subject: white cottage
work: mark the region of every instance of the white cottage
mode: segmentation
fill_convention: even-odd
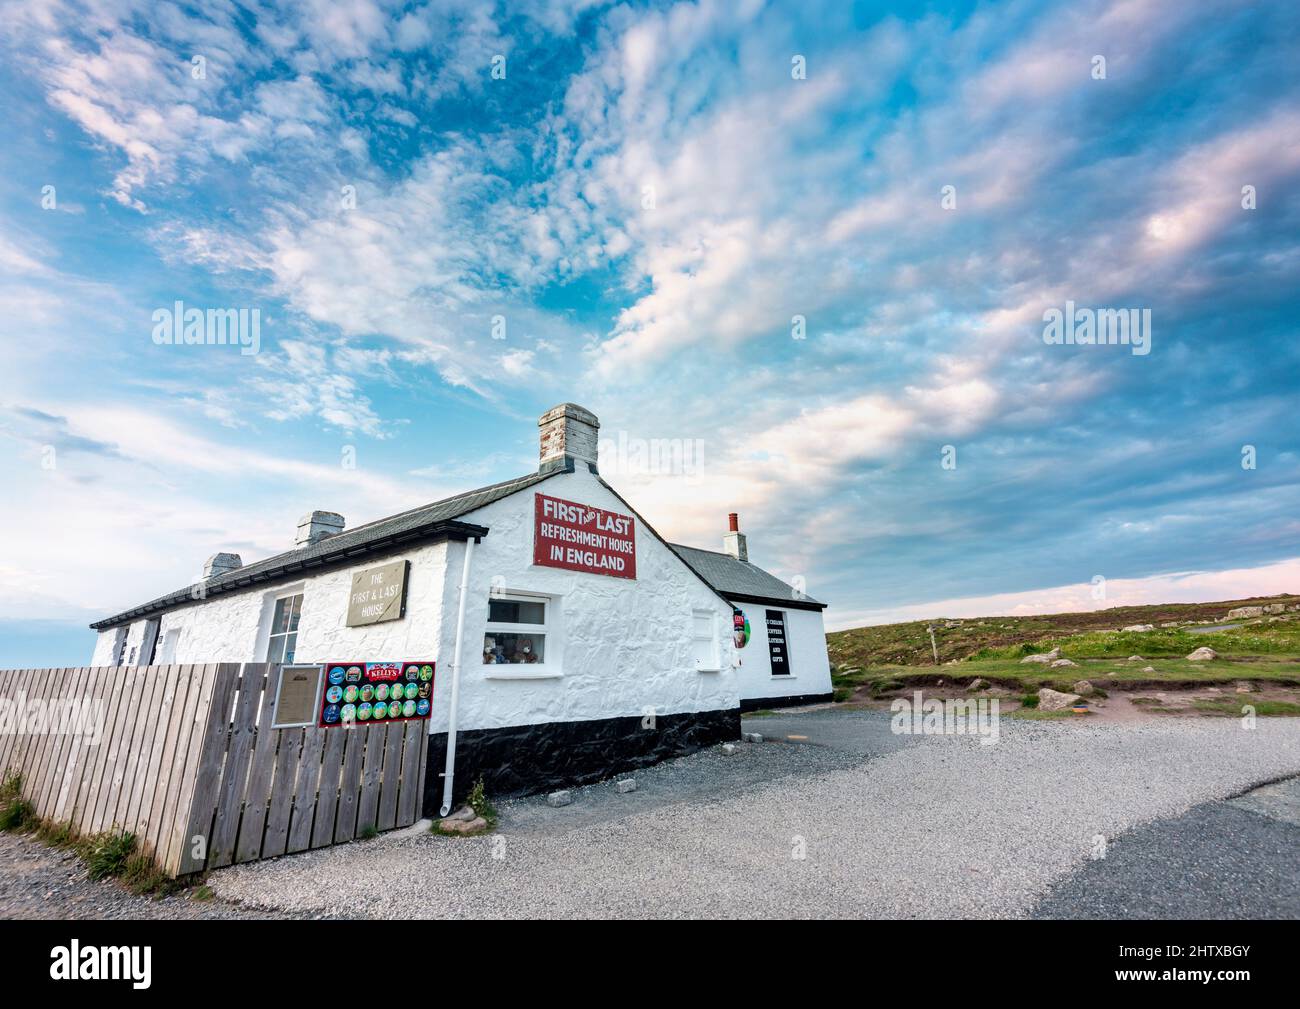
[[[427,709],[431,741],[425,812],[437,810],[449,730],[454,733],[457,799],[480,777],[495,795],[583,783],[738,736],[741,708],[830,698],[830,683],[821,615],[822,605],[749,563],[734,519],[724,555],[667,543],[598,475],[598,420],[582,407],[565,403],[542,415],[539,471],[348,530],[338,514],[317,511],[300,521],[295,549],[245,566],[236,554],[218,553],[207,561],[201,582],[95,623],[95,665],[265,661],[302,664],[429,663],[436,669]],[[320,709],[321,724],[360,717],[340,696]],[[737,607],[750,616],[751,640],[740,649],[733,631]]]

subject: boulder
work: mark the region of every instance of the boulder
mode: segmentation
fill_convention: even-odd
[[[1130,632],[1139,633],[1148,632],[1154,629],[1154,625],[1150,624],[1136,624],[1121,628],[1121,632]]]
[[[1254,691],[1254,687],[1253,684],[1247,681],[1241,681],[1236,684],[1236,693],[1249,693]]]
[[[977,677],[966,686],[967,691],[977,691],[985,689],[989,686],[989,682],[981,678]]]
[[[1048,652],[1033,654],[1026,656],[1021,660],[1021,664],[1034,663],[1049,663],[1060,657],[1060,649],[1057,647]]]
[[[1067,658],[1059,658],[1050,663],[1049,668],[1077,667],[1078,664]]]
[[[1188,661],[1210,661],[1218,658],[1218,652],[1207,646],[1203,646],[1198,648],[1188,655],[1186,657]]]
[[[1141,662],[1146,660],[1142,656],[1138,655],[1130,655],[1127,661],[1132,662]]]
[[[637,782],[633,779],[630,778],[617,781],[615,786],[618,793],[629,793],[637,790]]]
[[[457,815],[453,815],[439,821],[439,828],[446,832],[467,835],[477,833],[487,828],[488,824],[484,818],[476,816],[469,820],[462,819]]]
[[[1227,614],[1227,619],[1247,619],[1262,616],[1265,609],[1261,606],[1245,606],[1232,609]]]
[[[731,743],[726,743],[721,745],[721,754],[729,756],[733,755],[738,751],[735,745]]]
[[[1283,614],[1286,610],[1286,605],[1283,603],[1275,603],[1264,606],[1264,612],[1271,614]]]
[[[1082,698],[1077,694],[1061,692],[1048,688],[1041,688],[1038,692],[1039,702],[1038,706],[1039,710],[1048,711],[1062,710],[1071,707]]]
[[[572,803],[572,794],[567,790],[558,790],[548,794],[547,799],[547,803],[553,807],[561,807],[566,806]]]
[[[1074,692],[1085,697],[1092,695],[1095,691],[1095,687],[1088,680],[1080,680],[1073,685]]]
[[[1155,673],[1156,671],[1154,667],[1149,665],[1144,667],[1141,671],[1147,673]]]

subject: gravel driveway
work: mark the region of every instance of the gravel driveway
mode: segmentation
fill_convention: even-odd
[[[745,727],[778,739],[740,746],[734,757],[716,749],[636,774],[640,791],[618,796],[608,784],[576,790],[574,806],[551,810],[540,797],[504,805],[498,833],[483,838],[388,837],[219,871],[209,881],[220,897],[299,912],[380,917],[752,917],[1003,917],[1028,915],[1053,884],[1088,863],[1096,834],[1112,840],[1126,831],[1286,775],[1300,774],[1300,719],[1262,720],[1249,732],[1233,718],[1100,726],[1003,720],[998,744],[984,747],[970,737],[894,737],[882,713],[835,710],[748,720]],[[1163,874],[1156,852],[1147,862],[1149,873]]]

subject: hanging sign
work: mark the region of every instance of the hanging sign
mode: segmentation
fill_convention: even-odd
[[[790,674],[786,636],[785,615],[783,611],[775,610],[766,610],[766,624],[772,675]]]
[[[635,529],[632,517],[582,504],[551,497],[540,493],[535,495],[534,564],[614,577],[636,579]]]
[[[353,627],[400,619],[404,617],[407,576],[409,561],[402,560],[358,571],[352,576],[346,626]]]
[[[333,727],[428,718],[431,711],[435,666],[433,661],[416,660],[409,662],[326,662],[326,685],[319,713],[318,726]]]
[[[733,611],[733,640],[736,648],[740,649],[745,647],[751,638],[751,627],[748,619],[741,610],[737,609]]]

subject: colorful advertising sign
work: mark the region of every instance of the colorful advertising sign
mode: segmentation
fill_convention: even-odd
[[[539,494],[535,494],[535,519],[534,564],[614,577],[636,579],[635,527],[632,517],[581,504]]]
[[[428,718],[431,712],[435,666],[433,661],[418,660],[409,662],[330,662],[325,665],[326,685],[319,714],[318,726],[333,727]]]

